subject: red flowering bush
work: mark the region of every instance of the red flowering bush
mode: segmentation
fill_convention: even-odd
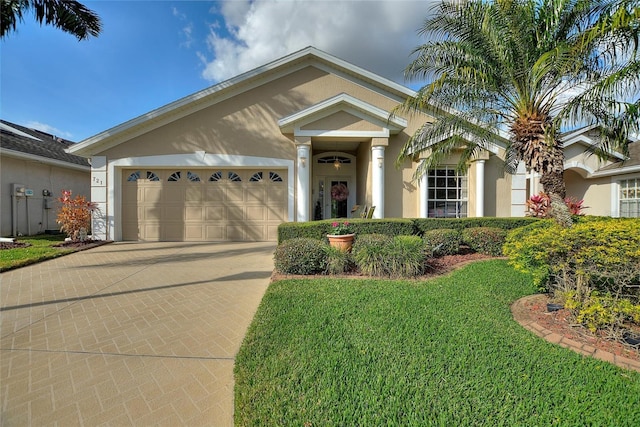
[[[71,240],[75,241],[84,240],[90,227],[91,223],[92,213],[97,211],[97,204],[86,200],[85,196],[77,196],[73,199],[71,190],[62,190],[62,196],[58,200],[61,204],[57,217],[57,223],[61,226],[60,230],[66,233]]]
[[[530,199],[526,201],[527,212],[527,216],[543,218],[550,218],[551,203],[551,199],[549,195],[541,191],[538,195],[533,195]],[[583,205],[584,200],[579,200],[574,197],[568,197],[563,200],[571,215],[584,215],[583,210],[585,208]]]

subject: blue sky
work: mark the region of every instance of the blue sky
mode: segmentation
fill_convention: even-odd
[[[190,1],[82,1],[102,18],[103,30],[99,37],[80,42],[72,36],[50,26],[39,26],[29,14],[18,29],[0,42],[0,119],[39,129],[73,141],[80,141],[147,112],[224,80],[310,45],[403,84],[402,70],[410,60],[410,52],[421,42],[416,32],[427,15],[429,1],[311,0],[235,0],[222,2]]]

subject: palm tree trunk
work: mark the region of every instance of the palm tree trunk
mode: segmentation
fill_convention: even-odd
[[[559,196],[563,201],[566,197],[566,188],[562,172],[555,172],[551,172],[543,173],[540,180],[545,192],[550,195],[555,194]]]

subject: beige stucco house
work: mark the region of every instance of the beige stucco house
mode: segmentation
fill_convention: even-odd
[[[52,230],[60,230],[56,220],[58,207],[57,198],[61,196],[62,190],[71,190],[74,195],[82,195],[89,197],[91,189],[90,181],[91,175],[91,168],[87,159],[70,154],[65,151],[73,143],[49,134],[2,120],[0,126],[0,236],[32,235]]]
[[[71,153],[92,158],[92,200],[100,206],[103,217],[94,223],[94,232],[98,237],[120,240],[212,241],[219,240],[276,240],[277,226],[284,221],[307,221],[316,219],[352,216],[354,207],[375,206],[373,218],[404,217],[524,216],[527,196],[536,190],[536,178],[522,168],[514,176],[504,173],[504,136],[496,135],[496,143],[473,162],[465,175],[455,173],[456,158],[414,183],[412,177],[419,158],[395,166],[400,149],[412,133],[432,117],[426,114],[392,116],[392,110],[414,91],[319,50],[309,47],[155,110],[99,134],[69,148]],[[626,173],[637,179],[639,170],[633,168],[603,171],[609,164],[619,164],[623,157],[613,154],[610,161],[602,163],[582,155],[582,148],[592,142],[589,130],[569,136],[568,176],[576,197],[586,197],[592,213],[620,215],[614,195],[617,190],[616,177]],[[341,184],[349,190],[340,200],[333,200],[331,189]]]

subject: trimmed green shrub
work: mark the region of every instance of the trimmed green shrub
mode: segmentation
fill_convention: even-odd
[[[425,250],[435,256],[452,255],[459,253],[461,241],[461,232],[455,229],[439,229],[435,230],[428,230],[425,232],[423,237],[425,246]]]
[[[304,237],[326,240],[326,235],[331,233],[331,223],[338,222],[348,221],[352,230],[356,235],[375,234],[382,234],[390,236],[401,235],[411,235],[416,234],[412,219],[399,219],[395,218],[387,219],[372,219],[350,218],[348,219],[334,219],[304,222],[293,222],[281,223],[278,228],[278,242],[281,243],[291,238]]]
[[[423,240],[417,236],[399,236],[391,237],[379,234],[371,234],[358,237],[353,247],[353,257],[357,267],[363,274],[380,277],[414,277],[424,272],[426,258]]]
[[[331,229],[331,223],[338,221],[348,221],[352,229],[357,235],[372,234],[382,234],[390,236],[405,235],[416,235],[423,236],[426,231],[440,229],[450,229],[461,230],[474,227],[491,227],[509,230],[521,227],[544,220],[528,217],[516,218],[479,217],[481,218],[430,218],[408,219],[398,218],[376,219],[347,218],[323,220],[304,222],[291,222],[281,223],[278,228],[278,244],[289,239],[303,237],[325,240]]]
[[[323,246],[325,252],[327,265],[326,268],[326,272],[329,274],[341,274],[351,270],[354,264],[352,257],[350,252],[343,251],[338,248],[333,247],[329,245]]]
[[[464,229],[461,234],[463,243],[467,245],[471,249],[476,252],[494,256],[498,256],[502,254],[502,247],[505,241],[507,235],[507,231],[503,229],[492,227],[475,227]]]
[[[274,255],[274,264],[277,271],[284,274],[300,274],[305,275],[321,273],[325,272],[327,264],[325,248],[326,244],[316,239],[304,238],[293,238],[282,243],[277,246]]]
[[[413,219],[416,231],[414,234],[423,235],[427,230],[446,229],[455,229],[460,231],[467,228],[482,227],[489,227],[509,230],[525,226],[541,221],[539,218],[524,217],[475,217],[471,218],[421,218]]]
[[[385,264],[385,260],[388,253],[388,249],[393,241],[392,237],[380,234],[365,234],[357,237],[353,245],[352,250],[353,258],[357,267],[363,274],[373,276],[386,276]]]
[[[504,246],[504,252],[510,259],[510,263],[518,270],[532,274],[535,282],[540,288],[550,291],[566,303],[567,308],[572,309],[578,322],[584,323],[590,329],[619,328],[623,320],[638,322],[634,318],[635,308],[640,302],[640,219],[622,218],[592,218],[581,218],[568,228],[554,224],[550,226],[517,230],[510,233]]]
[[[625,323],[629,322],[633,322],[640,325],[640,304],[634,304],[627,298],[622,298],[608,294],[602,295],[597,291],[593,291],[588,295],[583,298],[579,298],[578,292],[572,291],[565,294],[564,307],[575,311],[577,322],[584,325],[592,332],[596,332],[597,330],[608,329],[612,337],[615,336],[617,331],[624,328]]]
[[[386,261],[386,267],[387,275],[391,277],[398,277],[400,278],[413,277],[423,274],[425,269],[426,254],[423,240],[418,236],[403,236],[394,236]]]

